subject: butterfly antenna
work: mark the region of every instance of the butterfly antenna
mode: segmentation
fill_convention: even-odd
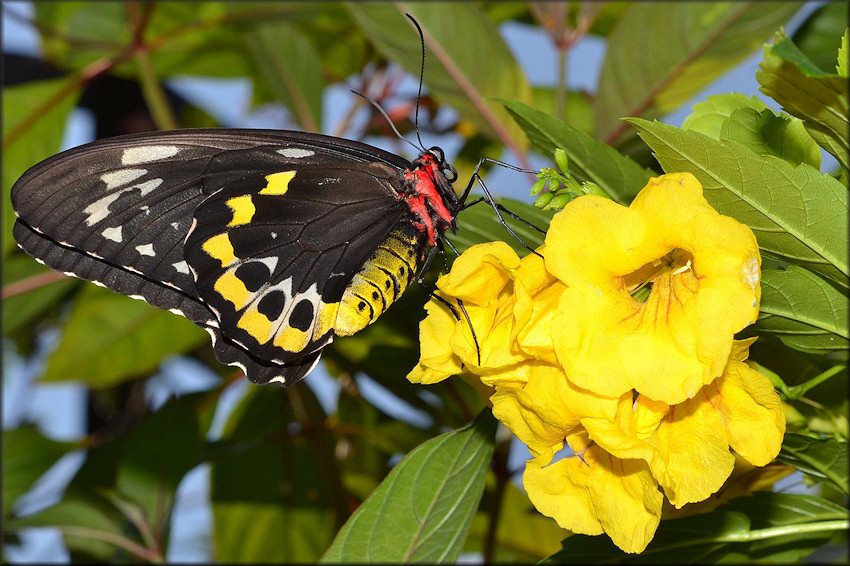
[[[414,24],[419,34],[421,45],[421,56],[420,73],[417,98],[415,110],[415,119],[414,124],[418,142],[424,151],[424,145],[420,137],[419,122],[418,120],[419,116],[420,103],[424,77],[424,71],[426,48],[423,31],[417,21],[408,13],[406,13],[407,18]]]
[[[353,90],[351,92],[363,98],[376,108],[386,120],[394,132],[399,138],[413,147],[418,152],[423,150],[418,147],[412,142],[403,137],[397,129],[391,119],[383,109],[376,101],[364,94]]]

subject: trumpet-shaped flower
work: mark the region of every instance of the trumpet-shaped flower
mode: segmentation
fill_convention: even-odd
[[[652,179],[629,208],[592,196],[578,198],[554,218],[543,247],[521,259],[502,241],[472,247],[437,282],[440,297],[455,310],[433,300],[420,327],[422,357],[408,378],[415,382],[433,383],[458,373],[472,374],[490,389],[494,415],[528,446],[533,457],[527,464],[523,483],[535,507],[574,533],[607,534],[623,551],[641,552],[651,540],[660,520],[665,497],[675,508],[712,497],[731,474],[737,458],[761,467],[777,455],[786,426],[781,404],[768,379],[744,364],[751,341],[733,342],[733,334],[754,320],[758,311],[760,260],[754,237],[747,227],[716,212],[704,201],[699,183],[689,174],[674,174]],[[561,450],[571,450],[572,456],[556,459]]]
[[[699,182],[689,173],[676,173],[653,178],[628,208],[594,195],[578,198],[553,219],[547,238],[546,269],[567,285],[552,323],[552,338],[558,361],[575,384],[616,397],[632,389],[672,405],[694,396],[699,389],[719,376],[731,351],[733,335],[756,320],[760,296],[759,276],[760,258],[755,237],[747,226],[717,213],[704,199]],[[630,294],[635,286],[650,285],[649,295],[642,303]]]

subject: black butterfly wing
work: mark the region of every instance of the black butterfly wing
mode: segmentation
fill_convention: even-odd
[[[217,315],[223,335],[264,359],[282,363],[319,350],[331,341],[339,302],[353,274],[359,270],[402,219],[408,207],[396,197],[393,185],[401,176],[398,170],[380,163],[308,166],[256,175],[235,182],[204,201],[195,212],[195,225],[186,241],[185,257],[196,276],[198,291],[202,299]]]
[[[22,249],[48,266],[183,315],[208,331],[214,339],[216,355],[221,362],[242,366],[253,380],[262,383],[278,377],[287,382],[303,378],[318,360],[318,352],[289,362],[283,367],[252,355],[221,333],[216,315],[200,296],[183,254],[183,245],[192,223],[195,210],[209,196],[235,182],[271,170],[336,163],[360,164],[378,161],[401,170],[410,164],[402,158],[357,142],[303,133],[259,130],[181,130],[109,138],[66,151],[32,167],[12,187],[12,205],[18,217],[13,234]]]

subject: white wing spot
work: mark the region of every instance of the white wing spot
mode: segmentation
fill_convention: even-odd
[[[278,234],[275,232],[271,232],[270,234],[272,239],[276,239],[276,238]]]
[[[122,191],[118,191],[118,192],[108,195],[94,202],[84,209],[83,212],[89,215],[85,221],[88,226],[92,226],[107,217],[109,213],[108,207],[121,195]]]
[[[155,253],[154,248],[152,243],[136,246],[136,249],[140,255],[155,257]]]
[[[103,174],[101,177],[105,184],[107,189],[112,189],[129,183],[148,173],[146,169],[125,169]]]
[[[167,309],[169,310],[169,312],[182,316],[186,316],[185,315],[182,310],[176,308]]]
[[[119,243],[123,242],[122,230],[121,226],[105,228],[102,232],[103,237],[109,240]]]
[[[128,295],[129,298],[136,300],[140,300],[145,301],[145,299],[143,296],[135,294]]]
[[[149,206],[145,205],[143,206],[140,207],[140,209],[146,214],[144,215],[148,215],[150,214],[150,210]]]
[[[274,256],[269,257],[256,259],[255,261],[265,264],[269,270],[270,274],[273,274],[275,269],[278,262],[278,257]]]
[[[298,159],[312,156],[316,153],[313,151],[308,149],[291,147],[278,150],[277,149],[277,153],[285,157],[289,158]]]
[[[127,148],[122,155],[122,165],[132,165],[159,160],[174,156],[179,152],[179,148],[175,146],[145,146],[141,147]]]
[[[179,227],[179,223],[177,222],[173,222],[170,224],[176,231]]]
[[[159,186],[164,180],[160,178],[156,178],[139,184],[131,188],[133,189],[138,188],[141,192],[140,196],[143,197],[150,192]]]
[[[176,271],[183,274],[189,274],[189,267],[186,261],[181,261],[172,264]]]
[[[144,196],[159,186],[164,181],[160,178],[156,178],[133,186],[121,189],[94,202],[84,209],[83,212],[89,215],[85,221],[88,226],[92,226],[105,218],[109,215],[109,206],[117,200],[124,193],[136,189],[140,190],[140,198]],[[116,188],[109,186],[110,181],[106,181],[106,177],[113,174],[107,174],[102,177],[107,183],[107,188]],[[141,208],[147,215],[149,212],[149,206],[142,206]],[[143,175],[146,170],[125,170],[128,171],[141,171]]]

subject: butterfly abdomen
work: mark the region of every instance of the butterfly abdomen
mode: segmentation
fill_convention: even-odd
[[[346,336],[354,334],[378,318],[396,300],[401,296],[414,279],[424,246],[419,236],[411,229],[408,223],[394,230],[365,263],[348,284],[342,297],[334,328],[337,335]]]

